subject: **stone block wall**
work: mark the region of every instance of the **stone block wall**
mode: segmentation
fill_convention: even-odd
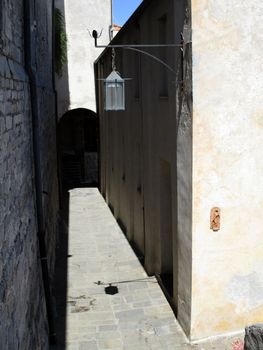
[[[0,349],[19,349],[23,350],[36,349],[48,349],[48,326],[46,318],[46,310],[37,235],[38,231],[37,222],[35,195],[35,181],[33,157],[31,101],[29,79],[25,69],[24,26],[24,14],[23,1],[9,0],[2,0],[0,7],[0,180]],[[51,274],[54,263],[54,250],[56,242],[56,225],[58,206],[56,169],[55,114],[54,94],[52,86],[51,51],[52,40],[51,23],[52,7],[45,0],[36,10],[37,22],[41,28],[37,34],[42,50],[46,54],[39,57],[38,64],[40,71],[44,70],[38,91],[41,138],[41,158],[44,182],[43,189],[47,194],[43,194],[43,202],[45,210],[46,240],[49,244],[49,263]]]
[[[31,26],[36,20],[36,39],[34,51],[37,88],[37,109],[39,129],[39,140],[41,152],[40,156],[42,188],[42,197],[45,225],[45,233],[49,270],[52,278],[55,262],[55,248],[57,235],[58,211],[58,189],[57,166],[56,137],[56,116],[55,107],[56,101],[54,92],[53,79],[52,48],[53,44],[52,23],[52,1],[46,0],[41,2],[35,1],[35,10],[36,18],[31,17]]]

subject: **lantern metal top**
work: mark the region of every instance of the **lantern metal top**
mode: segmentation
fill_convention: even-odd
[[[106,83],[114,82],[123,83],[125,79],[121,78],[120,74],[117,71],[113,70],[105,80]]]

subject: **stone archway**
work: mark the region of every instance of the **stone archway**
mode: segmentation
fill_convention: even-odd
[[[78,187],[98,187],[98,160],[99,138],[99,125],[96,113],[87,109],[79,108],[67,112],[63,115],[58,124],[58,151],[59,157],[60,183],[63,190],[66,190]]]

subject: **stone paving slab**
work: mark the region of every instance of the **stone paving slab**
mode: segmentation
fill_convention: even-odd
[[[155,278],[147,275],[130,246],[101,195],[97,189],[75,189],[70,191],[69,214],[69,237],[68,282],[66,320],[66,350],[104,350],[108,349],[121,350],[139,350],[144,349],[173,350],[204,349],[231,350],[232,339],[218,339],[198,344],[189,344]],[[114,295],[105,294],[105,288],[110,284],[118,287],[118,293]]]

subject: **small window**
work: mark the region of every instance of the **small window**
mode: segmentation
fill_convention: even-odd
[[[161,97],[167,97],[168,95],[168,79],[167,70],[165,66],[161,66],[160,69],[160,88],[159,93]],[[159,27],[159,43],[162,44],[166,44],[167,42],[167,16],[165,15],[161,17],[160,17],[158,21]],[[167,48],[165,47],[160,47],[159,50],[159,55],[160,59],[166,63],[167,63]]]

